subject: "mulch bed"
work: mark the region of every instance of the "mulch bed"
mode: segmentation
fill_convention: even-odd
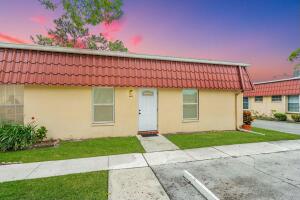
[[[51,140],[46,140],[35,144],[30,148],[37,148],[50,147],[54,147],[59,145],[60,140],[59,140],[49,139]]]

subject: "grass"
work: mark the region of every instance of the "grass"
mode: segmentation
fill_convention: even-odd
[[[8,182],[4,183],[0,183],[0,200],[13,200],[17,199],[28,200],[46,200],[50,199],[65,200],[70,199],[74,200],[78,199],[88,199],[107,200],[108,192],[108,171],[102,171],[100,172],[96,172],[77,174],[61,176],[46,178],[27,180]]]
[[[171,134],[165,135],[168,139],[182,149],[186,149],[195,148],[215,146],[224,145],[237,144],[248,143],[259,142],[270,141],[287,140],[300,139],[300,135],[291,134],[270,130],[263,129],[259,128],[253,128],[253,132],[254,131],[265,134],[265,136],[251,133],[247,133],[238,131],[227,131],[209,132],[201,133],[179,134]]]
[[[19,151],[11,152],[0,152],[0,163],[7,162],[24,162],[22,163],[54,160],[58,160],[67,159],[89,157],[120,154],[144,152],[144,150],[140,143],[136,137],[113,137],[111,138],[104,138],[92,139],[80,141],[65,141],[61,142],[59,146],[55,147],[40,148],[28,150]]]

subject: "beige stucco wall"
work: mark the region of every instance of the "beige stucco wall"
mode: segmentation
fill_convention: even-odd
[[[158,104],[159,108],[158,119],[159,120],[158,127],[160,133],[192,132],[198,131],[219,130],[234,130],[236,127],[235,118],[236,120],[235,111],[235,92],[231,91],[205,90],[199,90],[199,120],[191,121],[183,121],[182,114],[183,111],[182,106],[183,101],[182,94],[180,89],[159,89],[159,97]],[[240,126],[242,122],[242,96],[241,94],[237,96],[237,106],[239,106],[237,113],[238,126]]]
[[[261,116],[274,117],[273,114],[277,112],[284,113],[287,115],[287,119],[293,121],[293,120],[291,117],[292,113],[287,112],[288,105],[287,104],[288,100],[288,96],[282,96],[282,101],[280,102],[272,102],[272,100],[271,96],[264,96],[263,98],[263,102],[255,102],[255,98],[253,97],[249,97],[249,110],[255,115]]]
[[[264,96],[263,98],[263,102],[255,102],[255,98],[253,97],[249,97],[249,110],[255,115],[265,115],[271,117],[274,115],[272,114],[278,112],[282,113],[285,113],[286,111],[286,96],[282,96],[282,101],[280,102],[272,102],[272,100],[271,96]]]
[[[115,124],[92,124],[92,87],[71,87],[25,86],[24,91],[24,108],[25,122],[30,121],[32,116],[36,118],[39,124],[46,126],[49,131],[48,133],[49,137],[66,139],[71,138],[91,138],[98,137],[121,136],[135,135],[137,132],[137,104],[136,93],[133,91],[133,97],[129,97],[129,90],[134,88],[115,88],[115,114]]]
[[[48,136],[54,138],[68,139],[73,138],[83,138],[106,137],[136,135],[138,131],[138,89],[132,88],[115,88],[115,122],[111,124],[92,124],[92,87],[86,87],[40,86],[24,86],[24,107],[25,123],[31,121],[31,117],[35,117],[39,125],[45,125],[49,131]],[[182,118],[182,89],[158,89],[158,132],[163,133],[188,132],[214,130],[234,130],[236,127],[236,119],[238,127],[242,122],[242,94],[234,91],[206,90],[199,90],[199,120],[190,122],[184,122]],[[129,90],[133,90],[132,97],[129,94]],[[239,109],[235,110],[236,106]]]

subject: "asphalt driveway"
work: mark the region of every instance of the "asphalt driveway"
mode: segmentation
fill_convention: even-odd
[[[179,200],[183,199],[188,200],[204,199],[196,189],[183,178],[183,170],[187,170],[210,189],[215,195],[221,199],[226,199],[230,200],[237,199],[256,199],[277,199],[281,200],[290,199],[300,199],[300,150],[293,151],[265,154],[237,157],[231,157],[192,162],[180,163],[156,166],[152,167],[157,177],[169,196],[171,200]]]
[[[255,120],[252,125],[255,127],[267,129],[279,131],[283,132],[296,134],[300,134],[300,124],[298,123],[281,122],[277,121],[273,121],[259,120]]]

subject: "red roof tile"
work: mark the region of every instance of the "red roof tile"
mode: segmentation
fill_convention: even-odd
[[[238,90],[252,90],[252,85],[246,67],[242,67],[232,64],[214,64],[206,63],[177,61],[169,60],[111,56],[60,52],[0,47],[0,83],[5,84],[30,84],[53,85],[92,86],[118,86],[141,87],[174,88],[198,88],[215,89]]]
[[[295,78],[280,80],[270,81],[268,82],[254,83],[254,90],[245,92],[244,95],[249,97],[254,96],[264,96],[283,95],[300,95],[300,76],[299,78]]]

